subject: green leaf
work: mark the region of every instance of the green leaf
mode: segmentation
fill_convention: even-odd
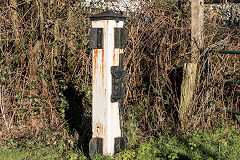
[[[1,83],[5,82],[6,78],[3,76],[0,77],[0,82],[3,82]]]

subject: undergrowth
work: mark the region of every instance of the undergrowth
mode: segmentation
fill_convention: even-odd
[[[117,154],[113,157],[96,155],[95,157],[92,157],[93,160],[105,160],[109,159],[130,160],[136,159],[137,160],[153,160],[157,159],[162,160],[174,160],[180,159],[185,160],[189,159],[194,160],[202,159],[203,160],[227,159],[232,160],[237,160],[240,155],[240,131],[236,130],[234,126],[230,127],[226,127],[223,122],[218,124],[218,129],[206,131],[196,130],[195,131],[182,133],[177,136],[171,133],[163,135],[159,135],[158,138],[148,138],[142,139],[141,143],[136,143],[133,145],[128,145],[129,147],[124,151]],[[53,136],[49,133],[47,133],[44,138],[29,137],[29,139],[15,140],[9,139],[5,144],[1,143],[0,154],[0,159],[6,160],[37,159],[52,159],[81,160],[86,160],[91,158],[74,144],[77,144],[77,139],[65,140],[61,137],[53,140]]]
[[[197,130],[190,132],[183,133],[179,136],[173,135],[162,135],[155,139],[150,138],[143,143],[116,155],[116,159],[125,159],[123,160],[132,159],[166,159],[181,159],[185,160],[190,159],[194,160],[201,159],[205,160],[226,159],[232,159],[234,160],[239,158],[240,154],[240,131],[235,129],[235,127],[227,128],[222,124],[219,124],[218,129],[210,131],[205,131]]]

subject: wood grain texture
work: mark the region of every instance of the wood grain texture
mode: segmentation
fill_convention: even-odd
[[[197,77],[197,72],[198,64],[197,66],[200,56],[200,49],[202,48],[203,42],[203,25],[204,5],[204,1],[202,0],[192,0],[191,5],[191,58],[190,63],[186,63],[184,64],[183,73],[183,79],[181,87],[181,99],[179,109],[179,118],[181,122],[182,126],[183,129],[186,123],[187,125],[188,118],[191,114],[192,108],[191,108],[193,104],[192,104],[194,96],[194,92],[196,87]]]

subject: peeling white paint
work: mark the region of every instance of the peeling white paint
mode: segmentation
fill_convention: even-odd
[[[119,106],[118,102],[114,103],[111,103],[112,83],[111,66],[119,66],[119,54],[124,52],[122,49],[114,49],[114,28],[123,28],[123,21],[118,22],[114,20],[99,20],[97,21],[92,21],[92,28],[103,28],[103,49],[94,49],[93,52],[93,93],[92,102],[93,100],[92,107],[92,129],[93,133],[92,138],[98,137],[99,138],[103,138],[103,155],[114,155],[114,138],[121,137],[119,110]]]

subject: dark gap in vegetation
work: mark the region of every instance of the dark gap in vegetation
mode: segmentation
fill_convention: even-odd
[[[173,100],[171,101],[169,105],[165,106],[167,113],[172,113],[173,119],[176,126],[173,128],[178,128],[178,125],[180,125],[180,123],[178,115],[177,106],[179,102],[180,104],[181,88],[183,73],[183,67],[179,67],[174,69],[169,73],[169,80],[170,78],[172,92],[170,93],[175,94],[171,96],[173,96]],[[176,129],[175,131],[177,131]]]
[[[85,97],[84,92],[81,93],[77,92],[72,83],[68,83],[67,85],[67,89],[64,91],[64,95],[65,95],[69,105],[67,109],[66,110],[66,115],[65,119],[68,123],[70,134],[74,134],[74,132],[77,132],[79,136],[78,143],[78,147],[83,150],[84,154],[87,155],[88,155],[88,150],[89,142],[91,138],[92,134],[92,122],[91,117],[87,116],[86,113],[85,109],[83,105],[83,98]]]

